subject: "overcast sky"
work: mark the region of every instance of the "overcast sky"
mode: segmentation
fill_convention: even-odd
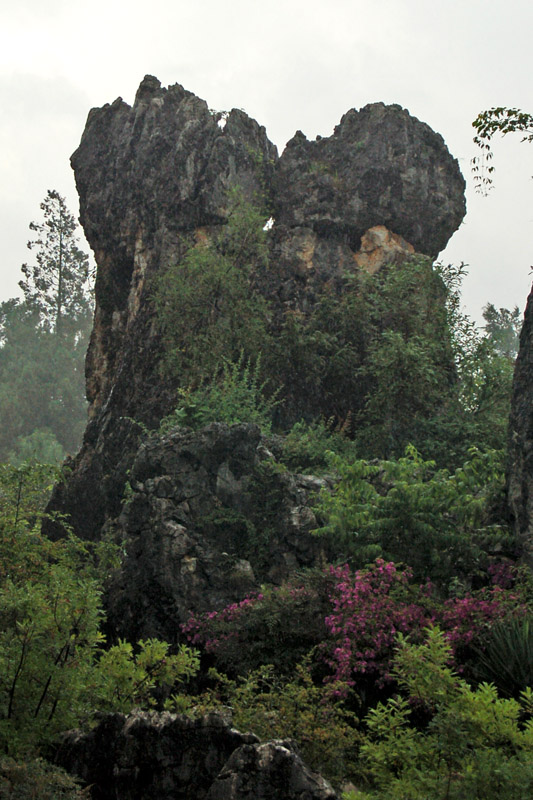
[[[531,79],[531,35],[533,28],[532,0],[273,0],[265,4],[247,0],[82,0],[17,0],[16,4],[3,2],[0,12],[0,301],[17,294],[21,264],[33,256],[26,248],[29,221],[39,219],[39,204],[50,187],[59,190],[77,216],[78,203],[68,159],[79,143],[89,109],[121,97],[130,104],[145,73],[156,75],[164,85],[180,83],[219,111],[239,107],[262,123],[280,151],[298,128],[310,138],[330,134],[344,112],[377,101],[398,103],[442,134],[452,154],[458,158],[467,183],[468,216],[440,258],[447,262],[468,262],[470,272],[462,293],[467,311],[479,320],[481,308],[488,300],[502,307],[524,306],[531,282],[530,267],[533,263],[533,146],[508,137],[495,147],[495,188],[487,199],[474,194],[469,162],[474,153],[472,121],[480,111],[495,105],[515,106],[533,113],[533,87]]]

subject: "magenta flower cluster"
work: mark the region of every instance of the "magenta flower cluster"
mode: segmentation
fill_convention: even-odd
[[[498,586],[464,597],[450,599],[441,604],[436,596],[430,582],[418,586],[411,583],[412,573],[410,568],[399,570],[394,563],[378,559],[370,569],[359,570],[352,574],[348,566],[330,568],[337,579],[331,598],[333,611],[326,619],[326,625],[334,643],[327,660],[333,671],[332,679],[354,685],[357,674],[372,673],[379,684],[389,680],[397,633],[409,635],[412,641],[420,640],[427,626],[437,625],[445,632],[455,652],[460,645],[467,645],[490,624],[508,615],[513,605],[515,613],[522,609],[516,606],[516,596]]]
[[[216,652],[222,642],[238,638],[239,621],[249,608],[263,598],[263,593],[252,593],[237,603],[233,603],[219,611],[211,611],[199,616],[192,615],[187,622],[181,625],[181,629],[191,644],[202,645],[207,652]]]
[[[358,570],[353,576],[348,565],[341,567],[330,567],[330,572],[337,579],[331,596],[332,612],[324,621],[334,644],[327,661],[334,671],[333,680],[353,685],[355,673],[378,672],[383,678],[388,670],[390,656],[398,633],[408,634],[415,630],[421,630],[431,622],[431,615],[420,601],[421,597],[430,594],[431,588],[429,584],[413,595],[409,582],[412,575],[410,569],[398,570],[394,563],[378,559],[370,570]]]
[[[331,670],[330,681],[354,686],[362,675],[368,675],[380,685],[388,682],[398,633],[409,636],[412,642],[422,641],[427,626],[437,625],[446,633],[455,654],[460,658],[461,648],[469,644],[492,623],[512,613],[520,613],[526,609],[516,593],[498,584],[507,584],[508,576],[501,571],[491,587],[472,594],[441,601],[429,580],[422,584],[413,582],[411,570],[377,558],[371,567],[352,572],[349,565],[330,567],[323,575],[330,588],[329,594],[330,610],[325,619],[325,640],[322,645],[324,657]],[[277,607],[296,608],[292,604],[310,603],[308,587],[293,585],[271,589],[267,598],[261,593],[251,594],[219,611],[191,617],[181,628],[191,644],[203,646],[206,651],[220,655],[245,645],[246,616],[258,609],[258,604],[276,599]]]

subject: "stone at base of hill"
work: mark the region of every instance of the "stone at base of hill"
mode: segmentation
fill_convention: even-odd
[[[319,775],[313,772],[304,764],[294,748],[294,742],[277,740],[259,744],[244,744],[233,753],[211,787],[206,800],[295,800],[333,800],[336,796],[327,782]]]
[[[153,712],[135,712],[129,715],[110,714],[103,717],[97,727],[89,733],[74,731],[66,734],[56,759],[59,764],[91,786],[91,797],[95,800],[195,800],[321,800],[335,800],[336,795],[327,782],[303,763],[292,741],[275,741],[261,744],[254,734],[243,734],[231,728],[222,714],[212,713],[194,720],[179,715]]]

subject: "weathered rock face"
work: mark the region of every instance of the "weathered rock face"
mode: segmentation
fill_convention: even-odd
[[[405,243],[395,250],[394,261],[411,249],[435,256],[458,226],[464,213],[464,180],[440,137],[399,107],[376,104],[346,114],[331,137],[310,142],[297,133],[279,160],[263,128],[241,111],[232,110],[221,127],[221,115],[210,112],[206,103],[178,85],[163,90],[155,77],[144,78],[132,108],[120,99],[90,113],[80,146],[72,158],[80,200],[81,221],[98,263],[95,322],[86,367],[90,417],[83,445],[67,481],[56,489],[51,508],[69,515],[75,531],[86,538],[99,537],[103,523],[120,515],[123,489],[141,439],[141,429],[132,419],[153,428],[176,405],[175,385],[160,377],[161,344],[149,297],[155,277],[169,265],[178,262],[190,243],[225,224],[228,188],[238,183],[250,197],[259,192],[275,211],[276,222],[270,236],[270,272],[262,289],[275,309],[307,312],[326,283],[336,289],[346,271],[370,268],[380,261],[378,251],[369,256],[367,230],[386,225],[385,240]],[[302,415],[306,405],[304,396],[293,406]],[[312,415],[321,411],[313,397]]]
[[[509,427],[508,469],[507,484],[509,506],[514,522],[515,533],[525,561],[533,568],[533,290],[528,299],[520,341],[520,346],[515,368]]]
[[[88,397],[93,415],[114,394],[120,394],[120,380],[135,381],[128,394],[143,393],[143,407],[152,399],[144,382],[136,383],[144,373],[139,367],[155,354],[150,348],[153,337],[144,315],[149,277],[179,259],[184,248],[183,234],[226,222],[228,188],[239,184],[250,197],[269,180],[278,153],[266,136],[265,130],[240,110],[232,110],[223,129],[219,128],[217,115],[210,112],[206,103],[178,85],[163,90],[156,78],[146,77],[139,88],[133,108],[119,99],[112,104],[91,111],[80,146],[71,158],[80,199],[80,219],[98,264],[95,325],[87,365]],[[125,347],[125,338],[136,338],[137,348]],[[126,351],[137,356],[137,362],[125,359]]]
[[[443,156],[446,150],[442,138],[399,106],[378,103],[369,105],[358,111],[352,109],[345,114],[331,137],[309,142],[300,131],[288,144],[280,159],[276,173],[278,191],[276,195],[279,223],[291,227],[309,226],[320,235],[348,242],[352,250],[357,250],[364,232],[376,225],[383,225],[404,238],[419,252],[434,257],[446,246],[451,234],[460,225],[465,212],[464,181],[453,158]]]
[[[57,762],[91,786],[92,800],[204,800],[335,800],[336,795],[327,782],[304,764],[298,754],[294,743],[289,741],[274,741],[261,744],[254,734],[242,734],[231,728],[218,713],[194,720],[166,713],[138,712],[130,715],[114,714],[104,717],[96,729],[86,734],[75,732],[67,735],[57,755]]]
[[[265,474],[261,462],[272,455],[266,448],[257,426],[246,424],[228,426],[216,423],[197,433],[180,429],[162,438],[154,437],[139,448],[130,473],[131,495],[120,516],[108,525],[126,543],[127,553],[122,569],[109,591],[108,610],[113,638],[120,637],[131,641],[156,636],[170,642],[180,639],[179,623],[187,620],[191,612],[207,611],[240,599],[266,581],[278,583],[297,568],[316,566],[324,560],[322,542],[310,534],[318,523],[310,507],[310,496],[325,484],[324,480],[285,472]]]

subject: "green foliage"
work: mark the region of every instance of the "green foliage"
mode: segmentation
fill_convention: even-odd
[[[330,594],[334,584],[333,577],[320,570],[311,570],[297,575],[280,587],[264,586],[261,592],[217,612],[211,612],[198,618],[193,617],[182,627],[192,644],[203,645],[207,652],[214,654],[217,666],[232,676],[242,676],[266,663],[271,664],[279,676],[287,677],[293,674],[297,664],[306,654],[323,641],[326,636],[325,616],[331,611]]]
[[[167,644],[152,640],[140,643],[137,653],[129,644],[122,643],[107,651],[103,650],[104,640],[100,627],[103,617],[101,598],[103,582],[118,563],[118,549],[104,542],[94,546],[70,536],[53,543],[40,534],[39,525],[50,483],[58,470],[47,465],[24,464],[17,468],[3,464],[0,471],[0,691],[0,750],[18,757],[33,753],[45,744],[53,741],[60,732],[88,720],[99,709],[128,711],[138,703],[150,704],[153,687],[165,683],[173,684],[192,674],[198,666],[197,658],[187,647],[170,656]]]
[[[52,464],[61,464],[65,457],[65,451],[53,433],[48,429],[36,429],[29,435],[19,437],[16,441],[14,450],[8,454],[8,461],[13,465],[18,466],[25,462],[32,461],[39,463]]]
[[[486,327],[484,337],[475,324],[462,310],[460,287],[466,272],[466,266],[462,264],[458,267],[451,265],[438,265],[438,270],[447,288],[446,308],[457,375],[456,388],[449,402],[446,417],[440,421],[441,437],[445,443],[446,458],[440,460],[450,466],[460,463],[466,456],[466,448],[476,446],[481,449],[504,449],[507,445],[507,427],[509,414],[513,372],[512,360],[504,353],[504,349],[514,346],[518,323],[516,309],[511,312],[501,308],[498,313],[490,303],[485,308]]]
[[[469,446],[501,448],[505,445],[512,367],[508,359],[499,355],[509,322],[515,320],[515,312],[491,314],[485,338],[460,310],[460,286],[466,267],[433,266],[428,258],[415,255],[399,265],[387,265],[371,276],[363,271],[347,273],[342,279],[319,286],[308,309],[272,309],[258,288],[268,286],[265,217],[236,188],[228,199],[229,221],[217,236],[202,238],[162,276],[153,294],[166,351],[166,370],[181,387],[182,399],[175,420],[196,426],[223,413],[230,420],[256,415],[256,406],[269,405],[265,388],[279,385],[281,405],[270,405],[275,429],[289,429],[298,421],[320,427],[316,420],[326,419],[331,428],[355,440],[357,452],[368,458],[398,458],[409,443],[444,467],[455,467],[465,460]],[[245,371],[251,377],[262,353],[263,376],[252,403],[240,399]],[[314,453],[310,430],[299,467],[320,466],[320,455]],[[291,433],[286,452],[291,465],[290,447],[298,451],[302,430]]]
[[[171,687],[186,681],[195,675],[199,667],[199,661],[197,653],[182,645],[175,654],[169,653],[169,644],[153,638],[145,641],[140,640],[136,649],[129,642],[123,641],[101,653],[94,667],[91,680],[87,687],[90,692],[96,708],[100,711],[119,711],[127,713],[135,706],[148,707],[155,706],[156,702],[153,692],[156,687],[163,685]]]
[[[206,377],[219,369],[224,359],[235,363],[244,349],[245,358],[256,357],[264,346],[267,338],[267,304],[255,287],[256,274],[266,267],[266,234],[263,229],[266,219],[259,210],[245,200],[242,191],[234,189],[228,197],[228,222],[220,234],[209,236],[190,247],[182,259],[168,268],[161,276],[154,290],[153,298],[165,348],[165,368],[168,375],[178,379],[182,385],[199,386]]]
[[[89,797],[89,789],[81,790],[76,780],[62,769],[41,759],[35,759],[21,762],[4,755],[0,757],[0,800],[81,800]]]
[[[302,421],[295,423],[283,440],[283,447],[280,460],[292,472],[317,474],[325,471],[328,467],[328,459],[326,455],[328,451],[347,457],[355,454],[354,444],[344,433],[333,428],[333,420],[328,424],[322,421],[308,423]]]
[[[501,308],[497,309],[492,303],[487,303],[483,309],[483,317],[486,323],[484,327],[486,334],[498,355],[513,360],[515,359],[518,353],[520,331],[522,326],[522,320],[520,311],[517,305],[512,311],[505,308]]]
[[[62,460],[67,452],[75,452],[80,443],[86,416],[84,362],[92,320],[92,278],[87,255],[78,248],[76,219],[68,212],[63,198],[56,191],[49,191],[43,204],[44,222],[29,224],[38,237],[28,245],[36,254],[37,265],[21,267],[25,278],[20,284],[24,292],[24,302],[14,299],[0,303],[0,416],[2,423],[0,434],[0,459],[25,460],[30,454],[39,459]]]
[[[316,533],[331,535],[360,566],[378,557],[411,565],[418,579],[428,578],[445,584],[458,574],[465,575],[482,568],[486,550],[500,545],[508,539],[506,532],[491,523],[491,505],[503,488],[503,472],[502,455],[496,452],[481,453],[473,450],[470,460],[453,473],[437,469],[433,461],[424,461],[414,447],[407,447],[406,456],[395,461],[368,462],[364,460],[348,461],[333,454],[329,457],[331,468],[340,476],[334,492],[322,490],[316,510],[326,522]]]
[[[323,418],[334,420],[334,427],[355,438],[358,451],[369,457],[393,457],[401,454],[410,440],[423,447],[426,453],[432,454],[431,448],[440,447],[441,431],[427,433],[427,420],[441,417],[453,392],[455,373],[445,305],[446,289],[444,283],[427,258],[414,257],[398,265],[388,265],[373,275],[362,272],[347,274],[339,287],[325,286],[308,314],[291,311],[285,313],[280,329],[264,356],[268,371],[284,388],[285,405],[279,414],[282,423]]]
[[[370,351],[366,369],[371,377],[373,386],[358,420],[360,427],[355,441],[361,451],[382,457],[399,455],[399,448],[411,439],[419,444],[424,441],[427,422],[441,403],[447,387],[442,385],[443,372],[435,367],[435,344],[426,338],[415,335],[407,339],[399,332],[389,330],[383,332]]]
[[[54,333],[39,326],[37,318],[27,312],[21,304],[15,305],[9,301],[0,308],[0,332],[4,341],[0,349],[0,415],[3,424],[0,433],[0,458],[5,461],[12,453],[16,459],[27,454],[28,446],[27,438],[40,431],[38,450],[49,458],[54,448],[56,458],[59,452],[53,442],[52,436],[64,451],[74,453],[79,445],[85,423],[86,409],[84,378],[84,358],[87,341],[87,332],[77,340],[66,335],[58,338]],[[44,436],[50,439],[46,446]],[[38,443],[33,439],[32,447]]]
[[[48,190],[46,197],[40,206],[43,213],[43,223],[30,222],[30,229],[37,234],[36,240],[28,242],[28,249],[36,251],[36,265],[32,266],[25,264],[21,268],[25,278],[19,284],[24,293],[25,301],[28,306],[38,311],[42,324],[59,334],[66,328],[79,327],[81,321],[84,324],[91,311],[91,288],[88,255],[78,248],[77,222],[66,206],[65,200],[56,190]]]
[[[160,430],[163,434],[176,426],[185,425],[197,430],[211,422],[222,422],[230,425],[241,422],[258,424],[264,433],[268,433],[271,428],[273,411],[281,401],[276,399],[278,391],[268,397],[266,389],[266,381],[261,381],[261,358],[259,353],[253,365],[251,359],[246,359],[242,349],[240,355],[234,363],[224,358],[222,368],[217,370],[210,380],[196,388],[181,389],[179,393],[181,397],[181,402],[174,412],[161,422]]]
[[[521,141],[533,142],[533,116],[516,108],[500,107],[494,107],[480,113],[472,123],[475,130],[474,143],[481,149],[481,155],[472,159],[472,169],[477,191],[486,194],[492,187],[492,176],[494,169],[492,162],[493,155],[490,142],[497,133],[504,136],[509,133],[520,132],[524,134]]]
[[[361,765],[373,787],[370,792],[351,795],[362,800],[392,800],[399,797],[411,800],[504,800],[527,800],[533,791],[533,694],[530,689],[523,692],[520,701],[500,698],[492,684],[482,684],[474,690],[448,667],[450,648],[441,632],[435,629],[428,631],[426,642],[416,647],[400,638],[395,664],[395,675],[406,697],[398,696],[370,711],[367,718],[368,738],[361,748]],[[429,718],[427,725],[415,725],[422,709]]]
[[[493,682],[503,695],[516,697],[529,686],[533,686],[533,614],[509,619],[493,625],[483,638],[481,647],[476,648],[476,660],[475,665],[478,678]]]
[[[336,686],[316,686],[311,676],[309,659],[304,659],[295,668],[291,680],[282,679],[272,665],[265,665],[236,680],[231,680],[212,669],[210,676],[216,680],[215,688],[193,701],[196,712],[214,708],[232,708],[232,724],[240,731],[251,731],[264,740],[289,738],[295,739],[303,758],[309,766],[334,782],[339,783],[354,771],[354,765],[361,736],[356,729],[357,720],[354,714],[345,708],[335,693]]]

